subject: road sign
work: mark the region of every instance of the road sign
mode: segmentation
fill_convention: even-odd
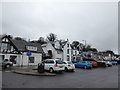
[[[27,52],[27,56],[31,56],[32,54],[32,52]]]

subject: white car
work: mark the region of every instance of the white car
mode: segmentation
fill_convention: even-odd
[[[47,59],[42,62],[44,64],[44,68],[45,70],[49,70],[50,73],[51,71],[51,73],[55,71],[61,72],[64,71],[65,68],[63,62],[61,60],[55,59]]]
[[[105,61],[108,67],[111,67],[112,66],[112,62],[110,61]]]
[[[75,70],[75,65],[70,61],[63,61],[63,62],[65,66],[65,71],[70,71],[74,72]]]

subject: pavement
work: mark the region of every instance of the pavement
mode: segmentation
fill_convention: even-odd
[[[18,66],[14,66],[8,69],[4,69],[1,71],[8,71],[8,70],[14,73],[26,75],[39,76],[56,76],[56,74],[55,73],[51,73],[44,71],[46,72],[40,73],[37,71],[37,66],[22,66],[24,67]]]

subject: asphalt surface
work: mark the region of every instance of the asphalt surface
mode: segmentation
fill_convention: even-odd
[[[55,76],[33,76],[17,74],[13,73],[9,71],[4,71],[2,74],[2,88],[118,88],[118,65],[116,66],[115,64],[115,66],[104,68],[100,68],[86,69],[88,70],[78,68],[74,71],[76,72],[69,72],[57,73],[57,75]]]

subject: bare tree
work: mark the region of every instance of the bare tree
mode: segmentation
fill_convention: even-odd
[[[47,43],[43,37],[40,37],[37,42],[38,43],[42,44],[40,45]]]
[[[79,50],[80,49],[80,45],[79,47],[80,44],[79,41],[73,41],[72,44],[74,48]]]
[[[53,42],[57,39],[57,35],[52,33],[50,33],[47,37],[47,38],[49,41],[53,41]]]

